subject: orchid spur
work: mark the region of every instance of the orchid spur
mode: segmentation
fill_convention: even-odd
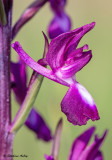
[[[84,45],[83,47],[79,48],[77,48],[78,44],[83,36],[88,32],[93,29],[95,25],[94,21],[93,23],[88,24],[69,32],[64,33],[57,37],[52,40],[49,46],[49,48],[45,59],[41,60],[46,62],[51,68],[51,70],[45,68],[41,65],[36,62],[24,51],[18,41],[11,45],[20,56],[21,58],[27,65],[40,74],[56,82],[69,87],[69,89],[62,101],[61,104],[61,110],[66,114],[68,121],[75,125],[85,125],[90,118],[92,121],[100,119],[99,118],[99,117],[97,109],[95,103],[93,99],[86,89],[80,84],[76,81],[75,74],[80,70],[89,62],[92,57],[92,52],[88,49],[88,45]]]

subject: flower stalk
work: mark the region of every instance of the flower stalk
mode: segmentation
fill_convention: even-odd
[[[7,24],[5,25],[0,24],[0,159],[3,160],[12,160],[12,158],[7,157],[8,154],[12,155],[12,150],[13,138],[14,136],[8,132],[8,126],[10,125],[11,121],[11,113],[10,96],[10,54],[11,48],[10,50],[11,38],[11,33],[12,15],[12,0],[5,0],[7,1],[3,1],[6,16]],[[3,16],[2,14],[1,16]]]

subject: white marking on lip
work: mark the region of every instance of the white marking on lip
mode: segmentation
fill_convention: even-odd
[[[78,83],[77,86],[78,90],[82,97],[85,102],[92,106],[94,105],[94,101],[92,97],[89,93],[82,85]]]

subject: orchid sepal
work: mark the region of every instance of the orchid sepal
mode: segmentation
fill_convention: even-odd
[[[19,55],[24,62],[34,70],[40,74],[48,78],[49,79],[50,79],[56,82],[66,86],[69,86],[69,84],[65,82],[62,80],[61,80],[57,77],[55,75],[52,71],[53,70],[50,70],[44,67],[38,63],[36,62],[24,51],[19,43],[20,42],[16,42],[12,44],[12,48],[15,49],[15,50]]]

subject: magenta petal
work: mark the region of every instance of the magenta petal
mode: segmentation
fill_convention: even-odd
[[[76,59],[71,61],[72,62],[70,63],[69,61],[70,64],[67,65],[66,65],[60,69],[60,72],[62,76],[62,78],[68,78],[74,76],[74,74],[78,72],[80,70],[91,60],[92,56],[91,50],[89,51],[88,51],[84,53],[83,54],[82,56],[77,58],[77,61]],[[72,65],[71,63],[73,63]]]
[[[88,50],[89,48],[87,44],[83,46],[83,47],[75,49],[74,51],[73,49],[73,53],[72,51],[67,58],[65,63],[67,64],[71,64],[71,60],[73,62],[83,55],[84,55],[85,51],[84,53],[84,50]]]
[[[99,152],[99,150],[106,136],[107,132],[108,131],[105,131],[102,137],[97,139],[98,140],[96,140],[90,145],[85,149],[79,158],[79,160],[95,160],[95,159]],[[100,157],[101,159],[101,156]]]
[[[65,51],[66,52],[65,56],[65,60],[66,60],[70,53],[74,51],[77,47],[80,41],[84,35],[94,28],[95,24],[95,22],[91,23],[79,28],[80,29],[75,37],[74,35],[73,37],[68,43],[66,46]]]
[[[64,65],[66,59],[65,58],[67,53],[68,55],[68,52],[72,52],[77,46],[82,37],[95,26],[95,25],[94,21],[93,23],[85,25],[85,26],[78,28],[70,32],[64,33],[57,37],[52,40],[50,44],[48,52],[46,57],[47,59],[48,64],[49,64],[53,71],[57,71],[56,70]]]
[[[80,155],[87,145],[95,130],[95,127],[92,127],[90,128],[83,133],[78,137],[76,138],[72,145],[69,157],[68,159],[71,160],[78,160],[78,159]]]
[[[55,15],[55,16],[51,22],[48,28],[48,32],[50,39],[51,39],[55,38],[61,34],[69,31],[71,27],[71,23],[70,19],[66,14],[62,12],[60,15]]]
[[[69,121],[75,125],[85,125],[90,118],[93,121],[98,120],[99,118],[98,112],[95,104],[93,99],[86,89],[80,84],[79,83],[75,83],[73,84],[72,84],[66,94],[61,103],[61,108],[63,113],[64,112],[66,114],[68,121]]]

